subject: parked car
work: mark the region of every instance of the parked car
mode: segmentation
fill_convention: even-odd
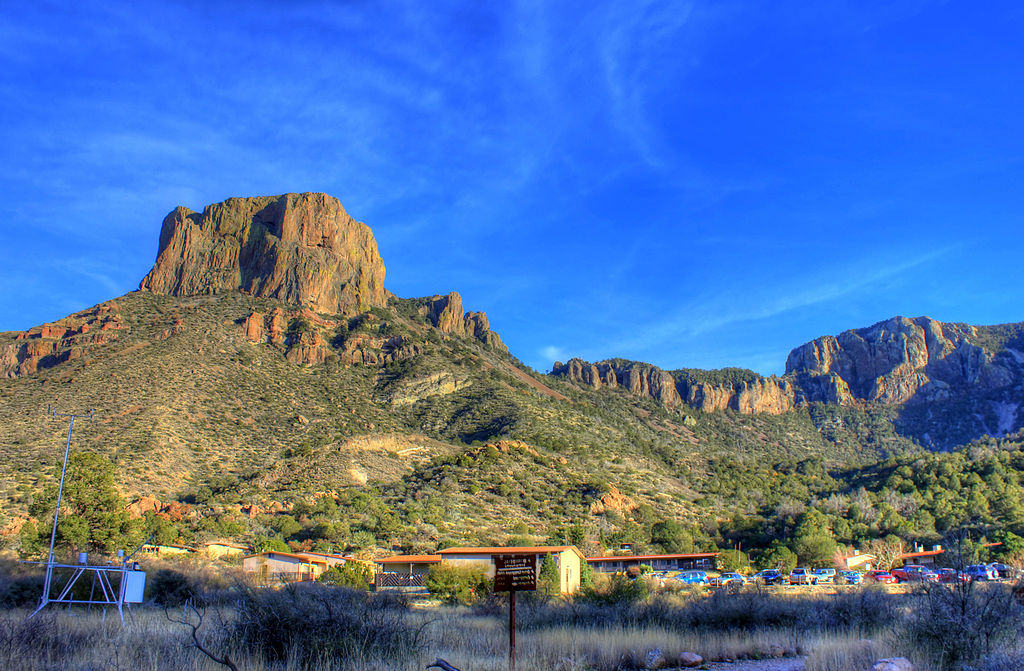
[[[938,582],[938,576],[926,567],[921,565],[908,564],[901,568],[892,570],[892,574],[896,577],[897,582]]]
[[[767,585],[783,584],[785,580],[785,577],[779,569],[764,569],[753,576],[752,581],[756,583]]]
[[[675,576],[675,579],[687,584],[699,584],[706,585],[710,582],[705,571],[697,570],[687,570],[689,571],[684,571]]]
[[[733,572],[727,572],[710,578],[710,584],[717,586],[735,585],[740,586],[746,584],[746,579],[741,574]]]
[[[867,573],[867,578],[876,582],[887,584],[892,584],[897,583],[897,579],[889,571],[879,570],[874,570]]]
[[[991,581],[998,580],[998,572],[984,564],[968,565],[964,570],[964,572],[970,580],[979,581]]]
[[[788,580],[790,584],[815,584],[816,580],[810,569],[806,568],[795,568],[789,573]]]
[[[1015,569],[1008,565],[1001,563],[988,563],[989,568],[997,572],[998,579],[1003,580],[1008,580],[1013,578],[1015,574]]]
[[[815,568],[812,572],[815,584],[833,584],[836,576],[836,570],[833,568]]]
[[[941,568],[936,571],[938,578],[938,582],[943,583],[953,583],[970,581],[970,578],[965,573],[960,572],[953,568]]]
[[[863,583],[864,579],[864,574],[858,571],[848,570],[843,570],[838,573],[835,581],[839,584],[858,585]]]

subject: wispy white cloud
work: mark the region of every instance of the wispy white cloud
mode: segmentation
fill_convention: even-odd
[[[786,281],[759,286],[751,281],[735,284],[727,290],[702,295],[679,307],[667,317],[638,326],[628,335],[609,345],[611,351],[670,349],[673,342],[722,331],[738,323],[772,319],[799,309],[831,302],[857,294],[869,288],[904,275],[949,253],[952,248],[944,247],[899,260],[875,256],[863,258],[808,274],[794,276]]]
[[[560,347],[552,345],[544,346],[540,351],[540,355],[546,360],[550,362],[561,360],[565,357],[565,350]]]
[[[601,54],[610,106],[609,111],[613,123],[620,133],[630,140],[638,156],[651,167],[664,170],[676,163],[668,152],[666,140],[652,118],[653,104],[650,87],[662,83],[658,77],[652,76],[654,69],[664,67],[662,56],[665,43],[671,40],[677,44],[685,42],[678,38],[678,33],[685,28],[691,17],[693,6],[659,2],[608,4]]]

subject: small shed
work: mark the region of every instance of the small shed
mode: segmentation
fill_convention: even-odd
[[[870,571],[878,559],[875,555],[867,553],[863,553],[845,557],[844,562],[847,569],[854,570],[861,570]]]

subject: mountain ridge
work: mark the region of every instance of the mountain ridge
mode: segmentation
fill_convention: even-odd
[[[75,425],[76,444],[112,459],[126,494],[200,506],[205,515],[266,535],[273,515],[328,493],[380,543],[396,529],[392,518],[372,507],[383,501],[402,519],[402,547],[424,548],[441,538],[500,538],[512,520],[541,531],[584,519],[615,535],[656,519],[695,520],[727,514],[731,494],[718,483],[724,473],[772,464],[778,478],[795,471],[816,479],[826,463],[848,471],[884,460],[967,444],[983,435],[1007,435],[1020,427],[1023,323],[979,328],[899,317],[800,345],[786,376],[766,377],[741,369],[667,371],[643,362],[571,360],[545,376],[524,366],[506,347],[483,312],[466,311],[457,291],[412,299],[393,296],[373,275],[354,268],[378,268],[369,251],[288,243],[284,223],[294,216],[296,229],[336,239],[313,214],[317,207],[342,228],[352,226],[335,200],[321,194],[290,194],[262,199],[231,199],[197,214],[175,209],[162,229],[159,255],[141,289],[28,331],[0,333],[0,418],[8,460],[0,465],[0,497],[16,515],[45,482],[63,429],[40,419],[46,405],[97,407],[96,420]],[[759,495],[767,506],[783,495],[807,499],[815,489],[800,484]],[[877,366],[865,366],[873,347],[882,349]],[[627,511],[606,504],[620,496],[631,502]],[[192,533],[208,533],[199,515]],[[832,486],[823,474],[814,487]],[[200,272],[210,258],[216,272]]]
[[[857,406],[874,402],[896,406],[956,401],[958,396],[988,399],[1000,405],[1000,425],[991,435],[1006,435],[1024,426],[1024,323],[983,326],[940,322],[924,316],[910,319],[897,316],[863,328],[847,330],[837,336],[826,335],[794,348],[788,356],[785,375],[765,377],[742,369],[722,369],[726,380],[707,380],[707,372],[688,369],[665,371],[651,364],[615,359],[592,363],[577,359],[555,363],[551,373],[592,389],[621,388],[635,395],[652,398],[671,408],[684,405],[707,412],[729,409],[746,414],[780,414],[815,402]]]

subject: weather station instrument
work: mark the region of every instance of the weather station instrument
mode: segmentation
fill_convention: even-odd
[[[127,556],[122,549],[117,551],[118,563],[89,564],[87,552],[79,552],[77,564],[56,562],[54,549],[75,419],[92,419],[95,413],[91,408],[87,414],[60,413],[50,405],[47,413],[54,418],[68,418],[69,427],[46,564],[43,592],[38,606],[29,617],[33,617],[49,604],[75,604],[104,607],[104,615],[108,606],[116,607],[123,625],[126,604],[143,602],[146,573],[138,569],[138,564],[130,561],[138,550]],[[87,597],[81,593],[86,589],[85,584],[89,584]]]

